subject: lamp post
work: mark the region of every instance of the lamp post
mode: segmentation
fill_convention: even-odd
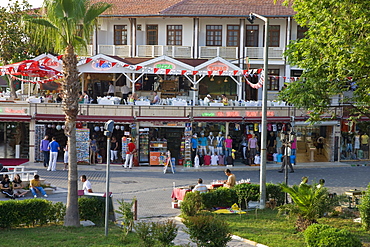
[[[256,17],[264,21],[265,22],[264,45],[264,57],[263,55],[264,63],[264,77],[262,95],[262,117],[261,146],[261,155],[260,178],[260,209],[264,209],[266,201],[266,172],[267,150],[267,93],[268,71],[268,41],[269,23],[269,19],[263,16],[254,13],[250,13],[249,17],[247,19],[252,25]]]
[[[105,202],[105,236],[108,236],[108,229],[109,209],[109,189],[110,169],[110,139],[113,131],[114,125],[114,121],[112,120],[110,120],[106,122],[104,128],[105,129],[104,134],[107,138],[107,158],[106,177],[106,183]]]

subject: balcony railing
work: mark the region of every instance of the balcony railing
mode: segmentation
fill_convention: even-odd
[[[164,55],[175,58],[193,58],[192,53],[192,46],[176,46],[154,45],[137,45],[137,52],[136,56],[141,57],[156,57]],[[239,51],[238,47],[225,47],[203,46],[199,46],[199,58],[207,58],[205,59],[213,58],[218,56],[227,59],[239,59]],[[115,56],[126,57],[131,57],[131,45],[98,45],[98,53]],[[245,47],[245,55],[252,59],[263,59],[263,47]],[[284,48],[278,47],[269,47],[269,58],[274,59],[282,59],[283,57]],[[92,45],[89,45],[86,52],[82,50],[77,53],[81,56],[91,56],[93,53],[93,49]]]
[[[246,46],[245,51],[246,56],[252,59],[263,59],[264,47],[247,47]],[[268,54],[269,58],[278,59],[282,59],[283,57],[284,48],[276,47],[269,47],[269,49]]]
[[[200,46],[199,49],[200,58],[213,58],[218,56],[221,57],[228,59],[236,59],[239,57],[238,52],[238,47],[223,47],[205,46]]]

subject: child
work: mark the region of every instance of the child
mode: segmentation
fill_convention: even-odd
[[[260,158],[259,153],[256,153],[255,157],[254,158],[254,164],[256,165],[260,165],[261,160],[261,156]]]
[[[63,171],[69,170],[68,169],[68,145],[67,143],[64,149],[64,167]]]
[[[194,166],[195,168],[199,168],[200,164],[199,156],[197,153],[194,159]]]
[[[217,154],[217,152],[214,152],[211,156],[211,165],[213,166],[217,166],[218,164],[219,158]]]

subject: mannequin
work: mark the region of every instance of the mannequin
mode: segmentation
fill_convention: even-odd
[[[245,136],[243,136],[242,142],[240,144],[240,148],[241,154],[243,161],[243,163],[247,163],[247,153],[248,143]]]
[[[201,134],[201,137],[198,138],[199,146],[199,151],[203,156],[207,154],[207,147],[208,141],[206,137],[205,138],[203,131]]]
[[[216,138],[216,142],[217,152],[219,155],[223,155],[224,154],[223,149],[224,142],[225,138],[222,136],[222,132],[219,132],[218,136]]]
[[[207,137],[208,143],[208,149],[209,153],[207,154],[211,155],[214,155],[215,151],[214,147],[215,137],[214,137],[212,132],[209,132],[209,136]]]

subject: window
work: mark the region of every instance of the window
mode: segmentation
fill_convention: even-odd
[[[172,45],[181,46],[182,44],[182,25],[167,25],[167,45]]]
[[[158,25],[147,25],[147,45],[158,45]]]
[[[206,25],[206,46],[222,46],[222,25]]]
[[[270,25],[269,28],[269,47],[279,47],[280,37],[280,26],[278,25]]]
[[[278,91],[279,89],[279,70],[277,69],[269,69],[268,72],[269,78],[267,86],[267,90]]]
[[[239,42],[240,30],[239,25],[228,25],[227,28],[227,46],[234,47],[235,47],[239,46]]]
[[[114,45],[127,45],[127,26],[125,25],[114,25]]]
[[[300,39],[305,38],[305,32],[308,31],[308,28],[306,27],[297,26],[297,39]]]
[[[258,47],[258,42],[259,26],[257,25],[247,25],[246,28],[246,47]]]

